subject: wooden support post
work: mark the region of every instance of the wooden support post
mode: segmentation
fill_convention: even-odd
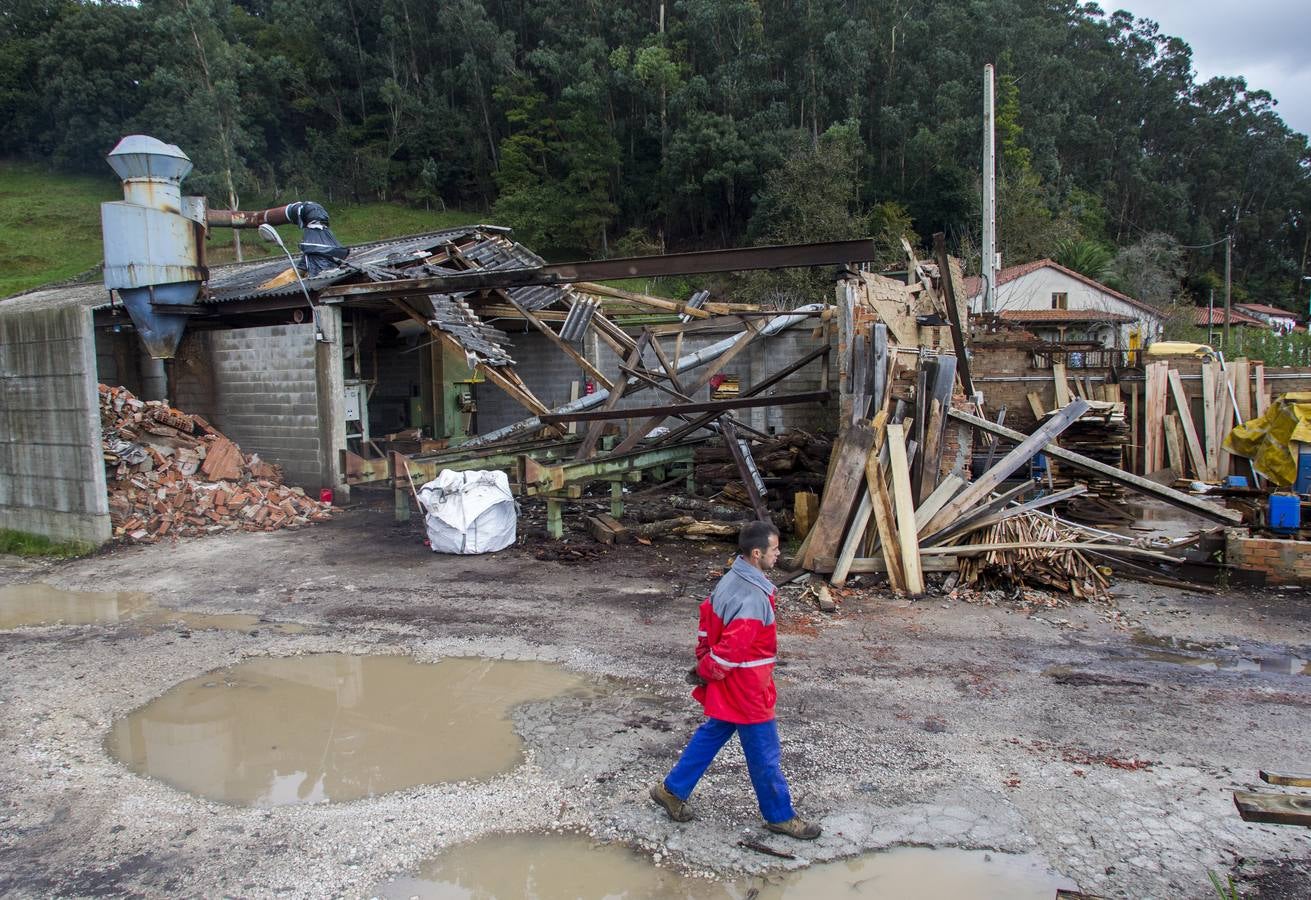
[[[396,522],[401,523],[410,521],[411,517],[410,490],[408,486],[403,484],[398,476],[394,481],[394,517]]]
[[[547,530],[550,537],[558,540],[563,538],[563,500],[553,497],[546,497],[547,509]]]
[[[1207,360],[1202,367],[1202,384],[1203,426],[1207,467],[1207,476],[1205,480],[1216,481],[1220,479],[1219,466],[1219,444],[1217,440],[1218,428],[1218,411],[1217,406],[1219,395],[1220,368],[1218,363]]]
[[[623,514],[623,481],[619,479],[611,481],[610,488],[610,516],[615,519],[621,518]]]
[[[1255,364],[1253,368],[1253,373],[1255,412],[1257,417],[1263,416],[1269,407],[1271,399],[1267,392],[1265,381],[1265,373],[1264,364]]]
[[[952,260],[947,256],[945,236],[942,232],[933,234],[934,256],[939,268],[944,303],[951,328],[952,339],[957,361],[957,371],[963,389],[967,397],[972,397],[975,391],[972,381],[959,302],[965,299],[960,294],[956,271],[952,265]]]

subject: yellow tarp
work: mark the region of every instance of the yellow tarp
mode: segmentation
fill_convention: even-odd
[[[1298,462],[1294,442],[1311,443],[1311,392],[1292,392],[1284,395],[1271,405],[1263,415],[1234,428],[1224,440],[1224,448],[1232,454],[1250,459],[1258,473],[1280,487],[1290,487],[1296,479]]]

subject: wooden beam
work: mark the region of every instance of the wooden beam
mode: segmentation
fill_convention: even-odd
[[[1311,826],[1311,795],[1299,794],[1265,794],[1234,790],[1234,801],[1240,816],[1244,821],[1264,823]]]
[[[847,576],[854,574],[883,574],[888,572],[887,563],[884,557],[854,557],[847,567]],[[941,557],[929,557],[921,560],[922,571],[944,573],[957,571],[959,564],[955,558],[947,556]],[[818,574],[828,574],[836,571],[837,558],[829,556],[816,557],[813,571]]]
[[[1207,481],[1219,481],[1219,444],[1217,440],[1218,426],[1217,422],[1219,393],[1217,383],[1220,379],[1220,369],[1218,363],[1208,360],[1202,364],[1202,382],[1203,426],[1207,467]]]
[[[1019,445],[970,485],[932,518],[924,530],[931,535],[951,525],[964,513],[982,501],[1003,481],[1051,442],[1090,408],[1088,402],[1077,398],[1058,411],[1053,416],[1030,435],[1021,437]],[[949,414],[955,415],[957,411],[951,410]],[[1004,429],[1004,425],[991,426]]]
[[[923,526],[928,524],[932,517],[956,495],[965,485],[964,479],[954,473],[948,475],[916,510],[915,516],[916,520],[917,533],[923,533]]]
[[[1311,788],[1311,774],[1286,773],[1260,770],[1259,777],[1267,783],[1278,785]]]
[[[1151,495],[1170,503],[1226,525],[1236,525],[1242,523],[1242,514],[1236,511],[1213,505],[1184,493],[1060,447],[1053,443],[1048,443],[1043,449],[1049,456],[1080,469],[1098,474],[1145,494]],[[961,411],[951,410],[948,415],[985,432],[1016,440],[1024,440],[1026,436],[1022,433]]]
[[[638,305],[686,315],[699,319],[709,318],[711,313],[702,309],[694,309],[681,302],[618,289],[591,282],[583,282],[572,285],[577,292],[623,300]]]
[[[914,597],[924,593],[924,582],[920,559],[920,549],[916,534],[914,507],[906,449],[904,429],[900,422],[887,425],[886,442],[888,447],[893,497],[901,561],[905,575],[907,592]]]
[[[941,232],[933,234],[935,260],[938,264],[944,300],[953,341],[953,346],[957,360],[957,374],[967,397],[972,397],[975,392],[971,376],[965,337],[959,309],[957,304],[958,298],[953,270],[946,250],[945,235]]]
[[[604,427],[604,421],[596,420],[590,424],[578,451],[576,458],[582,460],[591,457],[594,453]],[[612,411],[617,407],[628,386],[628,379],[624,377],[617,380],[614,388],[604,402],[602,411]],[[627,362],[630,367],[635,367],[640,364],[643,351],[650,338],[650,332],[644,332],[636,342],[628,357]],[[599,310],[593,317],[593,321],[600,316]]]
[[[1172,368],[1168,373],[1169,383],[1173,396],[1183,436],[1193,468],[1194,473],[1197,478],[1204,481],[1208,478],[1208,468],[1205,456],[1198,438],[1191,411],[1191,405],[1182,384],[1180,373]]]

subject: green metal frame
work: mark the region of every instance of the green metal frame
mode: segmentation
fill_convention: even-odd
[[[617,519],[623,515],[623,484],[640,482],[645,472],[650,471],[662,481],[670,468],[685,472],[689,489],[695,488],[693,451],[703,441],[692,440],[666,446],[582,460],[574,458],[575,447],[582,436],[570,435],[563,439],[530,440],[482,450],[466,451],[453,450],[411,458],[395,452],[384,459],[366,459],[343,451],[343,469],[351,485],[391,481],[395,494],[396,521],[409,521],[412,511],[410,500],[413,486],[433,479],[444,469],[459,471],[494,468],[508,472],[512,480],[512,489],[518,495],[546,499],[548,533],[557,540],[563,536],[563,501],[581,497],[584,486],[599,481],[610,482],[610,514]]]

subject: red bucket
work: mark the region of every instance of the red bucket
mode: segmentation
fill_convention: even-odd
[[[331,505],[333,501],[333,491],[329,488],[322,488],[320,492],[320,502]]]

